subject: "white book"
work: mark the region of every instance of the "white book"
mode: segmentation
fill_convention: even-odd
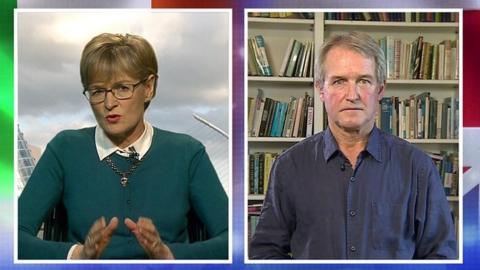
[[[254,137],[258,137],[259,134],[258,134],[262,116],[264,104],[264,94],[262,89],[257,89],[257,95],[255,101],[255,108],[254,115],[252,121],[253,123],[251,131],[251,136]]]
[[[314,67],[313,69],[314,61],[314,46],[315,48],[313,41],[312,43],[310,57],[309,69],[309,73],[308,77],[314,77],[314,72],[313,74]]]
[[[411,75],[413,74],[409,71],[414,67],[411,67],[412,49],[412,44],[408,43],[410,44],[407,44],[407,52],[406,50],[407,56],[407,60],[405,66],[405,78],[408,79],[412,79]]]
[[[293,130],[292,137],[298,137],[298,130],[299,128],[301,115],[303,111],[304,97],[300,97],[298,100],[295,116],[294,126]]]
[[[308,44],[309,45],[308,48],[306,58],[306,60],[304,64],[303,75],[302,73],[301,77],[307,77],[310,64],[310,57],[312,50],[313,43],[309,41]]]
[[[451,76],[452,79],[458,79],[458,70],[457,72],[458,65],[458,61],[457,57],[458,49],[457,47],[453,47],[454,46],[456,46],[455,43],[456,45],[455,41],[452,41],[452,49],[451,57],[452,57],[451,61],[452,65],[451,72],[452,73]]]
[[[253,125],[253,121],[255,113],[256,105],[256,99],[251,99],[249,103],[248,120],[248,136],[252,136]]]
[[[313,126],[314,108],[311,106],[308,107],[307,116],[306,134],[306,137],[313,135]]]
[[[439,51],[438,69],[438,78],[439,80],[443,80],[445,79],[444,72],[445,50],[445,46],[444,44],[440,44],[438,45]]]
[[[395,41],[393,37],[394,36],[387,36],[386,39],[387,54],[386,58],[387,62],[387,78],[390,79],[395,79]]]
[[[308,59],[307,56],[309,49],[309,42],[307,42],[306,41],[304,50],[302,54],[302,58],[300,62],[299,70],[297,75],[299,76],[297,77],[303,77],[303,73],[305,68],[305,63],[306,63]]]
[[[254,126],[254,130],[252,130],[252,137],[258,137],[263,113],[265,102],[264,100],[261,100],[260,105],[258,110],[256,110],[255,115]]]
[[[295,40],[292,38],[291,38],[288,45],[286,50],[284,54],[284,58],[283,58],[281,67],[279,72],[278,75],[279,76],[281,77],[285,75],[286,68],[289,61],[293,46]]]
[[[294,99],[292,103],[290,103],[291,105],[291,113],[287,123],[288,123],[288,125],[286,129],[286,137],[292,137],[293,132],[294,124],[296,117],[296,111],[298,100],[299,99]]]
[[[438,102],[437,109],[437,113],[436,111],[437,117],[436,135],[436,139],[441,139],[442,121],[442,112],[443,102]]]

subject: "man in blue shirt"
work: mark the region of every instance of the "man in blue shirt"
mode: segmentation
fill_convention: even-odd
[[[442,187],[438,172],[430,157],[407,142],[380,130],[374,124],[378,103],[384,95],[386,82],[385,59],[382,51],[375,41],[366,34],[353,32],[333,37],[323,46],[317,64],[315,86],[328,114],[328,129],[293,146],[278,157],[271,171],[270,183],[257,228],[250,245],[250,258],[255,259],[452,259],[457,257],[455,234],[449,206]]]

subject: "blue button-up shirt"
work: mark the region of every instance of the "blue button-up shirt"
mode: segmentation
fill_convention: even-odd
[[[329,129],[302,141],[286,151],[278,157],[271,171],[270,182],[257,228],[250,245],[250,258],[255,259],[376,259],[453,259],[457,257],[455,233],[450,210],[437,169],[429,156],[406,141],[385,133],[374,127],[370,134],[366,148],[358,157],[356,168],[352,167],[340,150],[336,141]]]

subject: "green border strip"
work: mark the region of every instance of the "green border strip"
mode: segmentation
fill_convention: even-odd
[[[0,195],[2,198],[13,196],[13,152],[14,120],[14,52],[13,48],[14,20],[14,10],[16,7],[16,0],[4,0],[0,9],[0,98]]]

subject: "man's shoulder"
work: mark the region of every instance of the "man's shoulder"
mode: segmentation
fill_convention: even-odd
[[[403,157],[401,158],[407,157],[411,157],[416,159],[421,158],[425,158],[429,157],[424,151],[417,146],[411,143],[406,140],[399,137],[383,131],[379,130],[384,146],[387,151],[394,151]]]
[[[324,138],[324,131],[318,133],[306,138],[283,151],[277,158],[279,161],[294,160],[309,158],[313,158],[321,151]]]

